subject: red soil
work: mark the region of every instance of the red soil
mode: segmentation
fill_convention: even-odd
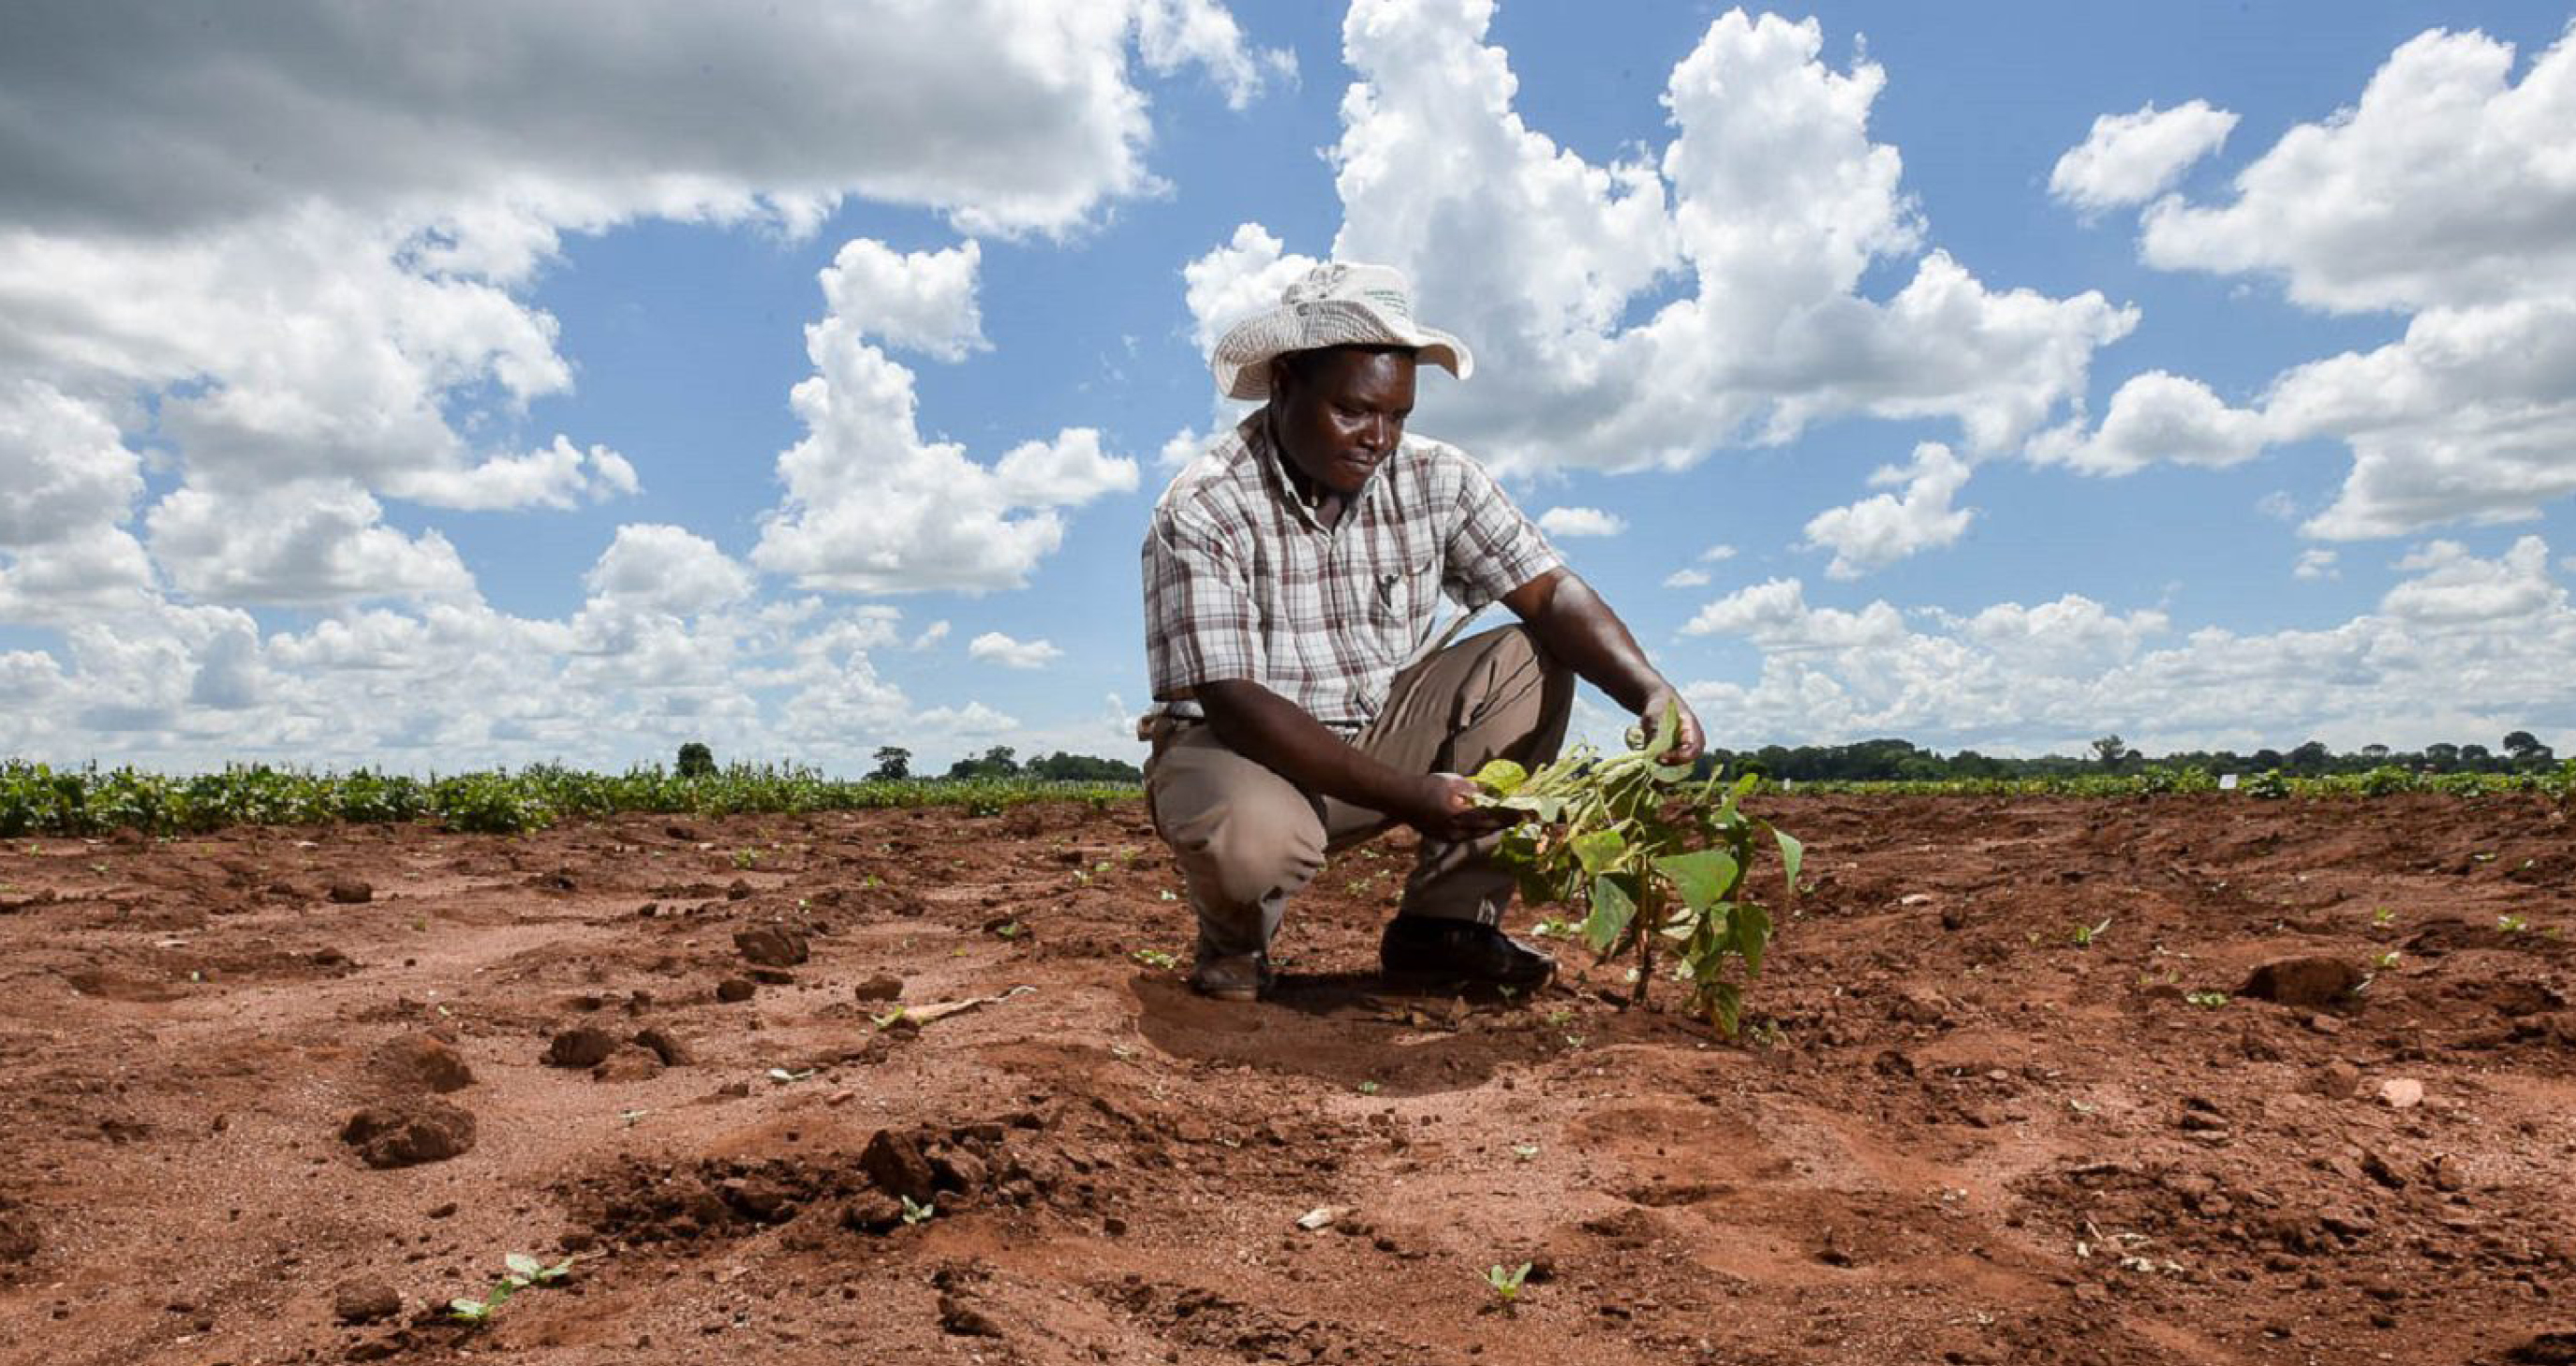
[[[2564,813],[2534,800],[2287,803],[2185,798],[2141,802],[1778,799],[1765,812],[1810,841],[1810,881],[1748,1006],[1757,1033],[1729,1044],[1673,1010],[1624,1011],[1615,969],[1576,971],[1534,1000],[1465,1002],[1378,994],[1373,943],[1407,856],[1403,838],[1342,857],[1291,913],[1284,990],[1257,1007],[1203,1003],[1134,950],[1187,951],[1172,868],[1136,807],[617,821],[504,840],[399,828],[237,832],[173,842],[20,840],[0,852],[0,1363],[238,1363],[501,1354],[527,1362],[2165,1363],[2576,1362],[2576,1012],[2569,1009],[2576,859]],[[482,1294],[511,1250],[579,1258],[565,1282],[523,1291],[478,1330],[442,1318],[450,1297]],[[2303,955],[2336,962],[2271,975],[2286,995],[2357,967],[2368,984],[2315,1006],[2201,997]],[[912,1007],[1033,987],[959,1015],[879,1029],[889,972]],[[1482,1283],[1488,1266],[1535,1265],[1510,1313]],[[907,1226],[900,1195],[937,1211]]]

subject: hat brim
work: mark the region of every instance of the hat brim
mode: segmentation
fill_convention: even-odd
[[[1218,388],[1227,398],[1263,400],[1270,396],[1271,361],[1282,354],[1347,345],[1405,347],[1416,351],[1419,359],[1441,366],[1463,381],[1473,373],[1473,354],[1455,335],[1437,329],[1398,323],[1376,310],[1352,301],[1337,300],[1299,305],[1282,305],[1241,321],[1227,331],[1212,350],[1211,362]]]

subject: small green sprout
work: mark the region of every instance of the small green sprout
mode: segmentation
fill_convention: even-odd
[[[513,1252],[505,1256],[505,1273],[482,1298],[457,1297],[451,1300],[449,1310],[451,1317],[471,1325],[487,1324],[513,1294],[526,1288],[551,1284],[568,1276],[575,1259],[567,1257],[549,1268],[534,1256]]]
[[[880,1031],[887,1031],[898,1027],[910,1019],[908,1011],[901,1005],[891,1011],[881,1014],[870,1013],[869,1017],[873,1026]]]
[[[1360,1081],[1356,1088],[1359,1094],[1366,1096],[1374,1096],[1379,1094],[1382,1089],[1381,1084],[1373,1079]]]
[[[2077,924],[2070,933],[2070,941],[2077,948],[2088,948],[2104,936],[2112,924],[2112,919],[2108,917],[2094,925]]]
[[[1163,902],[1177,902],[1179,898],[1177,894],[1167,888],[1158,890],[1158,899]]]
[[[1516,1159],[1522,1162],[1534,1161],[1540,1154],[1541,1146],[1535,1143],[1514,1144],[1511,1150]]]
[[[2205,1009],[2216,1009],[2225,1007],[2231,999],[2227,992],[2215,990],[2199,990],[2186,993],[2183,999],[2190,1005]]]
[[[900,1197],[902,1208],[902,1221],[907,1227],[920,1225],[933,1219],[937,1213],[935,1203],[917,1202],[907,1195]]]
[[[992,932],[995,936],[1007,941],[1015,940],[1027,933],[1027,927],[1017,920],[1009,920],[993,927]]]
[[[1496,1303],[1507,1313],[1513,1311],[1533,1264],[1525,1261],[1516,1268],[1508,1268],[1499,1264],[1492,1266],[1486,1274],[1485,1280],[1495,1297]]]
[[[2519,934],[2528,931],[2529,923],[2526,917],[2518,914],[2502,914],[2497,917],[2497,927],[2501,932],[2509,934]]]
[[[2380,928],[2385,928],[2393,925],[2396,918],[2396,912],[2391,908],[2383,906],[2375,909],[2372,916],[2372,926]]]
[[[1169,970],[1177,966],[1178,959],[1174,954],[1160,950],[1147,948],[1134,951],[1130,956],[1138,963],[1157,970]]]
[[[739,870],[750,870],[757,865],[759,855],[757,850],[748,848],[734,850],[730,857],[731,865]]]
[[[2392,970],[2398,967],[2401,961],[2401,955],[2398,951],[2392,950],[2377,956],[2372,960],[2375,968],[2382,970]]]
[[[817,1069],[792,1070],[782,1067],[772,1067],[766,1073],[767,1077],[775,1083],[785,1085],[809,1079],[817,1074]]]

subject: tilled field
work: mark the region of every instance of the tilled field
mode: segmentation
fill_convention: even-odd
[[[1736,1044],[1671,1011],[1625,1011],[1616,971],[1573,972],[1536,999],[1465,1001],[1381,994],[1373,945],[1410,851],[1402,837],[1341,857],[1291,915],[1285,989],[1258,1007],[1198,1002],[1151,951],[1187,956],[1172,868],[1135,805],[692,820],[638,817],[507,839],[396,829],[249,830],[177,841],[33,839],[0,850],[0,1361],[227,1363],[504,1356],[525,1362],[2234,1363],[2576,1362],[2576,1012],[2569,1009],[2576,852],[2563,811],[2534,799],[2016,801],[1772,799],[1765,812],[1810,842],[1809,878]],[[576,1259],[565,1280],[520,1291],[477,1329],[446,1316],[450,1298],[484,1294],[510,1251]],[[1486,1269],[1532,1265],[1508,1309]]]

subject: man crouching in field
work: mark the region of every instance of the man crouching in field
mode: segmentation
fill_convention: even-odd
[[[1175,851],[1199,930],[1191,985],[1209,997],[1250,1002],[1272,984],[1268,950],[1287,902],[1323,868],[1327,855],[1402,822],[1422,833],[1421,854],[1381,943],[1381,968],[1396,982],[1531,987],[1546,981],[1553,961],[1498,928],[1514,879],[1490,861],[1506,819],[1476,807],[1469,773],[1498,756],[1533,766],[1553,757],[1567,729],[1576,675],[1648,719],[1680,706],[1681,736],[1666,763],[1698,758],[1701,725],[1620,621],[1473,460],[1453,446],[1407,434],[1419,358],[1467,378],[1473,359],[1456,337],[1414,323],[1407,281],[1389,267],[1327,263],[1289,287],[1278,307],[1238,323],[1218,342],[1212,362],[1220,389],[1233,398],[1268,400],[1179,474],[1158,501],[1143,548],[1146,645],[1156,711],[1148,721],[1147,797],[1156,828]],[[1499,600],[1520,620],[1442,647],[1431,638],[1442,595],[1471,613]]]

